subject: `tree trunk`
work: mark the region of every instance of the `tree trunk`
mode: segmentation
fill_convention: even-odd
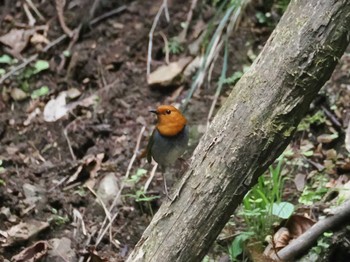
[[[211,245],[243,198],[247,191],[256,183],[257,179],[282,152],[288,144],[298,124],[307,111],[310,103],[324,83],[329,79],[334,68],[347,46],[350,38],[350,0],[293,0],[262,51],[250,69],[235,86],[230,95],[214,119],[207,134],[202,138],[195,152],[189,169],[178,184],[173,195],[174,201],[165,201],[155,216],[127,261],[173,262],[178,261],[201,261]]]

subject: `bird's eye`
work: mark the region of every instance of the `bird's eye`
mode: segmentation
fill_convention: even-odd
[[[170,114],[172,112],[170,110],[166,110],[166,114]]]

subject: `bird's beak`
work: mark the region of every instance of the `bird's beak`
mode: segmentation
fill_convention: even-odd
[[[157,111],[154,109],[148,111],[155,114],[157,114]]]

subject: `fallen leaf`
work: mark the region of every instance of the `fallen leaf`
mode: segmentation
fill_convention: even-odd
[[[53,122],[57,120],[66,115],[66,114],[69,110],[66,106],[66,96],[67,96],[66,92],[62,92],[57,96],[59,97],[50,100],[46,105],[44,109],[43,116],[43,117],[46,122]]]
[[[80,90],[76,88],[71,88],[67,90],[67,97],[71,99],[74,99],[80,96],[81,94]]]
[[[16,262],[33,262],[37,261],[45,255],[47,254],[48,248],[48,243],[45,241],[38,241],[33,245],[25,249],[18,254],[12,257],[11,260],[11,261]]]
[[[338,138],[338,134],[336,133],[332,134],[323,134],[317,137],[317,141],[320,143],[324,143],[325,144],[330,143],[334,140]]]
[[[12,52],[16,54],[20,54],[27,45],[30,38],[35,32],[35,30],[33,29],[23,30],[25,29],[12,29],[11,31],[4,35],[0,37],[0,42],[9,47],[10,47]]]
[[[271,257],[275,254],[280,250],[289,244],[291,237],[289,230],[285,227],[281,227],[274,235],[272,240],[271,236],[270,235],[269,245],[265,248],[264,252],[263,252],[265,256],[270,257]]]
[[[37,33],[33,33],[35,34],[31,37],[30,42],[34,44],[45,43],[45,44],[49,44],[50,42],[44,35]]]
[[[66,190],[75,186],[82,183],[86,186],[93,188],[96,180],[97,174],[101,167],[102,161],[104,157],[103,153],[95,155],[89,155],[84,158],[84,163],[79,166],[75,172],[68,180],[65,189]]]
[[[148,85],[152,85],[159,84],[163,86],[166,86],[171,84],[174,79],[175,78],[181,74],[186,65],[192,61],[192,57],[184,57],[186,58],[182,58],[175,62],[173,62],[167,65],[164,65],[158,68],[149,75],[147,80],[148,84]]]
[[[279,250],[288,245],[289,242],[291,238],[291,236],[288,229],[284,227],[281,227],[274,235],[274,242],[275,248]]]
[[[35,220],[31,220],[27,222],[22,222],[12,227],[6,231],[6,235],[7,235],[5,243],[2,246],[4,247],[19,243],[20,242],[25,241],[32,237],[36,235],[40,232],[49,227],[49,225],[47,222],[43,222]]]
[[[302,192],[305,186],[306,180],[306,175],[304,174],[299,173],[295,176],[294,181],[294,182],[296,186],[297,190]]]
[[[297,215],[292,215],[288,220],[286,224],[286,226],[290,232],[291,238],[295,239],[301,235],[311,227],[315,222],[312,220],[303,216]]]

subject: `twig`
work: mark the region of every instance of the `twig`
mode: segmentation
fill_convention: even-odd
[[[73,31],[66,25],[63,13],[64,7],[66,3],[66,0],[56,0],[56,10],[58,15],[58,19],[61,27],[64,32],[70,37],[74,36],[73,35]]]
[[[340,206],[333,209],[332,212],[333,216],[330,216],[324,219],[319,221],[303,234],[284,248],[277,253],[273,258],[277,260],[279,258],[283,261],[290,261],[299,256],[310,248],[315,242],[321,234],[340,225],[346,226],[345,225],[349,224],[350,214],[350,200],[349,200]]]
[[[111,220],[111,215],[102,199],[100,197],[90,186],[87,186],[87,187],[90,191],[97,199],[100,203],[101,205],[104,210],[105,214],[109,221]]]
[[[163,2],[158,11],[156,15],[152,24],[151,31],[150,29],[149,36],[148,52],[147,59],[147,77],[150,75],[152,58],[152,52],[153,36],[154,32],[159,20],[161,13],[162,15],[163,10],[165,10],[165,15],[168,22],[170,21],[170,20],[167,7],[167,0],[163,0]]]
[[[74,153],[71,145],[70,140],[68,137],[67,130],[65,129],[64,128],[63,133],[64,135],[68,145],[68,148],[72,157],[72,158],[75,162],[76,158],[76,157]]]
[[[130,161],[125,175],[123,179],[124,181],[129,178],[130,171],[135,160],[136,160],[137,154],[138,153],[141,142],[142,137],[145,130],[145,126],[143,126],[139,134],[135,148],[134,153]],[[95,245],[97,248],[97,246],[100,242],[105,234],[108,230],[114,221],[118,214],[118,212],[116,212],[113,216],[108,225],[105,228],[105,225],[107,221],[107,217],[105,217],[105,218],[100,229]],[[110,214],[116,205],[117,204],[120,197],[122,191],[125,185],[123,182],[119,191],[114,199],[112,204],[109,209]]]
[[[155,163],[153,166],[149,179],[147,180],[144,186],[144,192],[146,192],[149,186],[155,175],[158,165],[158,163]]]
[[[102,15],[95,18],[91,20],[92,21],[88,24],[92,25],[96,24],[105,19],[115,15],[127,9],[127,7],[128,6],[124,5],[120,7],[116,9],[115,9],[103,14]]]
[[[29,23],[30,26],[34,26],[36,22],[36,20],[31,13],[29,9],[27,4],[25,2],[23,5],[23,8],[25,12],[28,19]]]
[[[338,127],[342,127],[341,123],[339,121],[325,106],[321,106],[321,107],[325,114],[330,120],[330,121]]]
[[[169,56],[170,51],[169,50],[169,43],[166,36],[165,35],[161,30],[159,33],[163,39],[164,43],[165,55],[165,60],[166,64],[169,64],[170,63]]]
[[[45,18],[43,16],[36,7],[31,0],[26,0],[27,3],[32,9],[39,18],[41,21],[45,21]]]
[[[188,12],[186,21],[185,26],[179,36],[179,40],[180,42],[184,42],[186,39],[190,23],[191,23],[192,18],[193,14],[193,10],[194,10],[197,4],[198,0],[192,0],[191,6],[189,12]]]

